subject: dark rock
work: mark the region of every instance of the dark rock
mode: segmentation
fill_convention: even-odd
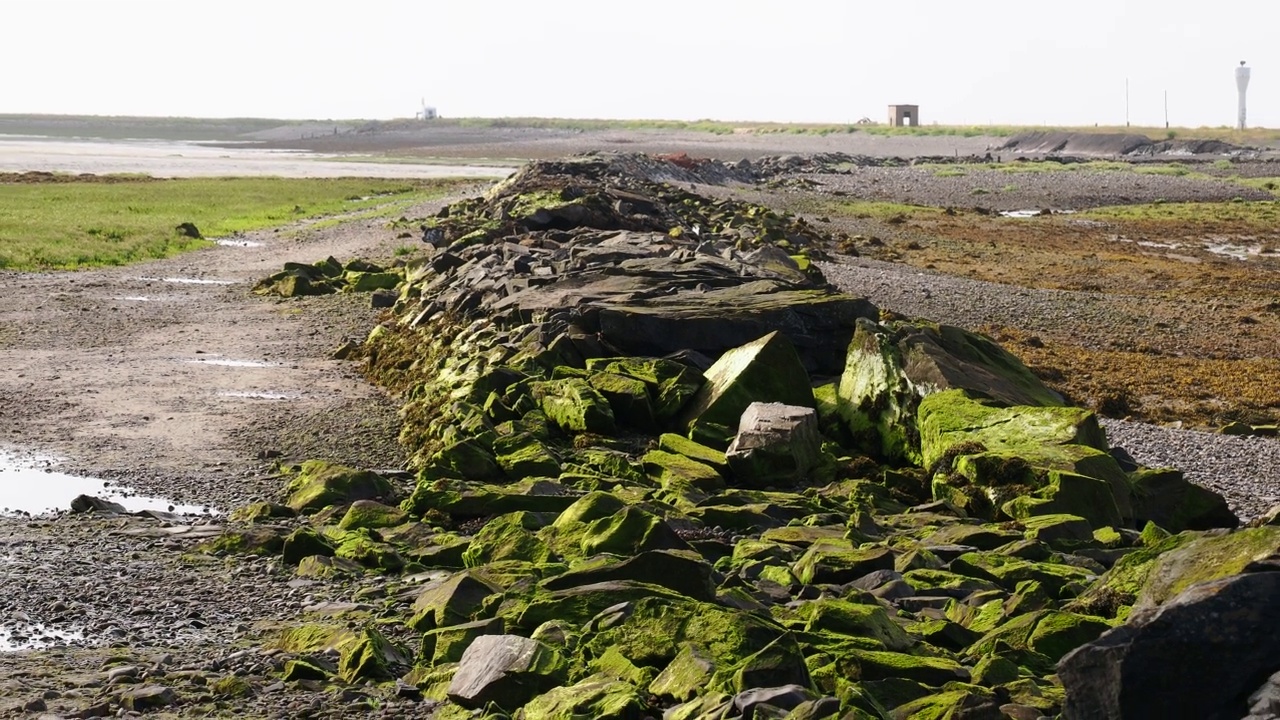
[[[71,511],[77,513],[96,513],[110,515],[120,515],[127,514],[127,510],[120,504],[93,496],[85,495],[80,495],[73,499],[70,505]]]
[[[1280,665],[1280,626],[1275,617],[1276,598],[1280,598],[1280,572],[1260,572],[1233,576],[1195,586],[1160,607],[1132,615],[1127,622],[1065,656],[1058,666],[1058,674],[1067,693],[1063,713],[1070,720],[1093,718],[1239,718],[1249,713],[1250,696]]]
[[[143,687],[129,690],[121,693],[119,701],[120,705],[127,710],[145,711],[162,708],[178,704],[179,698],[176,692],[171,688],[158,685],[149,685]]]

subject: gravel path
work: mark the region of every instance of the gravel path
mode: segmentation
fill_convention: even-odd
[[[818,183],[822,192],[840,193],[863,200],[878,200],[941,207],[979,207],[1000,211],[1051,209],[1056,210],[1079,210],[1104,206],[1158,202],[1228,202],[1238,197],[1250,200],[1271,200],[1275,197],[1260,189],[1246,187],[1228,180],[1121,171],[1067,169],[1039,172],[1020,172],[982,169],[961,165],[941,167],[859,167],[847,173],[801,175],[805,179]]]
[[[842,258],[840,262],[818,264],[829,281],[844,291],[865,296],[880,307],[907,315],[974,329],[986,324],[1012,325],[1033,332],[1055,333],[1087,324],[1096,326],[1132,322],[1136,316],[1109,305],[1103,294],[1023,288],[932,273],[906,266],[858,258]],[[1111,442],[1128,450],[1138,462],[1148,466],[1179,468],[1191,480],[1222,493],[1242,519],[1258,515],[1280,502],[1280,442],[1275,439],[1232,436],[1109,419],[1104,421]]]

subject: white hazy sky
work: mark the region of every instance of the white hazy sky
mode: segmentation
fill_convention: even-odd
[[[1280,1],[1254,0],[1207,4],[1185,0],[1077,0],[1055,3],[1021,0],[643,0],[625,3],[596,0],[476,0],[308,2],[277,0],[0,0],[0,112],[316,118],[385,118],[411,116],[423,96],[445,116],[531,116],[851,122],[865,116],[882,122],[887,103],[919,103],[925,124],[1124,124],[1128,78],[1129,116],[1134,125],[1164,125],[1164,92],[1168,91],[1169,119],[1174,126],[1231,125],[1235,122],[1234,66],[1246,59],[1254,69],[1249,94],[1250,126],[1280,126]]]

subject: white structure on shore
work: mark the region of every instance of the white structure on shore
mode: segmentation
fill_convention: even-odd
[[[1241,61],[1240,66],[1235,69],[1235,75],[1238,92],[1238,129],[1242,130],[1246,129],[1246,93],[1251,74],[1251,69],[1247,67],[1245,61]]]

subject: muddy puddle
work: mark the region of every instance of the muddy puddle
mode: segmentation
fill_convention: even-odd
[[[255,248],[264,246],[262,242],[248,240],[235,238],[223,238],[212,241],[219,246],[241,248]]]
[[[38,515],[70,509],[71,501],[79,495],[95,496],[122,505],[128,513],[148,510],[181,514],[199,515],[209,511],[198,505],[177,504],[162,498],[141,495],[129,488],[95,478],[66,474],[56,470],[57,462],[54,458],[24,455],[0,448],[0,515],[12,516],[22,514]]]
[[[34,650],[60,646],[77,645],[84,643],[83,632],[57,629],[41,624],[27,624],[23,623],[5,627],[0,626],[0,652],[23,650]]]
[[[1183,243],[1175,242],[1161,242],[1145,240],[1136,240],[1121,236],[1114,236],[1110,239],[1114,242],[1133,244],[1147,248],[1169,250],[1187,249],[1192,250],[1198,249],[1210,254],[1245,261],[1255,258],[1269,256],[1274,257],[1277,253],[1273,249],[1263,245],[1243,242],[1234,242],[1221,238],[1209,238],[1199,242],[1192,241]],[[1250,238],[1242,238],[1244,242]]]
[[[211,279],[179,277],[166,277],[162,278],[154,277],[138,277],[139,280],[150,282],[161,282],[177,284],[210,285],[228,285],[235,284],[236,281],[232,280]]]

